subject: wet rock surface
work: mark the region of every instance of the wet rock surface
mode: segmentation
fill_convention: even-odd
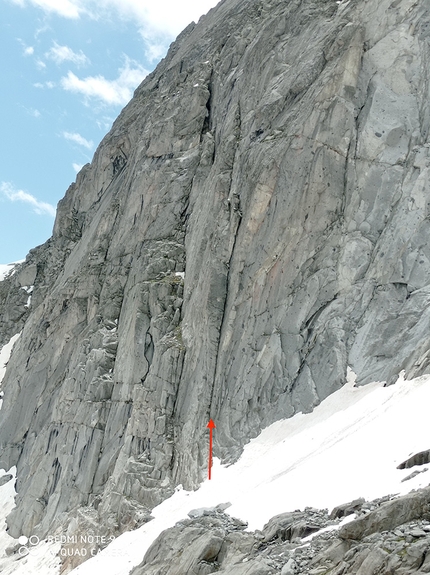
[[[224,0],[196,25],[189,25],[154,72],[144,81],[59,204],[52,239],[31,252],[17,273],[0,284],[0,342],[21,330],[3,382],[4,401],[0,416],[0,466],[17,466],[17,504],[8,520],[10,535],[43,536],[80,519],[80,509],[91,508],[107,533],[117,533],[146,522],[152,508],[172,493],[177,483],[193,489],[202,480],[207,456],[206,425],[210,416],[217,422],[214,451],[225,463],[238,458],[244,444],[275,420],[308,411],[346,382],[347,364],[356,372],[358,385],[377,380],[393,383],[402,368],[408,378],[429,372],[430,343],[428,333],[430,294],[429,212],[430,124],[428,5],[424,0],[357,0],[339,3],[332,0]],[[28,303],[29,281],[34,287]]]

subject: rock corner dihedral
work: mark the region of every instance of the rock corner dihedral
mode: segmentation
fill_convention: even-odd
[[[82,529],[82,508],[112,536],[149,520],[151,509],[172,493],[177,484],[195,488],[205,475],[208,457],[207,424],[209,412],[217,424],[213,453],[226,463],[236,460],[246,442],[271,422],[310,410],[344,383],[348,364],[353,368],[359,385],[377,380],[393,383],[401,369],[407,378],[429,372],[430,266],[430,140],[430,16],[427,0],[264,0],[224,0],[196,25],[191,24],[178,38],[156,70],[145,79],[98,148],[91,164],[85,165],[59,204],[52,239],[31,252],[15,274],[0,283],[0,342],[21,331],[6,371],[0,430],[1,465],[6,469],[17,465],[17,505],[7,520],[11,536],[43,536],[67,525]],[[30,308],[21,286],[34,284]]]

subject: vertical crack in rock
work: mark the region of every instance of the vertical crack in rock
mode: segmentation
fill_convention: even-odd
[[[211,110],[212,100],[212,76],[213,72],[211,69],[211,74],[207,83],[208,97],[206,104],[206,113],[202,128],[201,135],[201,141],[203,140],[203,136],[208,132],[210,132],[212,128],[211,124],[212,124]]]
[[[239,234],[243,216],[240,201],[240,192],[232,185],[235,168],[236,158],[238,151],[238,146],[242,136],[241,127],[240,99],[237,104],[237,109],[234,120],[235,122],[234,135],[236,145],[234,150],[230,152],[232,158],[231,177],[229,187],[227,194],[227,208],[229,212],[230,219],[229,238],[230,243],[227,254],[227,260],[225,263],[226,270],[225,291],[223,302],[223,307],[219,327],[219,336],[215,356],[213,376],[213,381],[207,415],[209,420],[210,417],[216,417],[216,406],[213,405],[215,387],[218,383],[220,375],[219,372],[219,356],[221,352],[221,345],[224,335],[227,312],[232,263],[235,253],[235,249]],[[234,83],[232,89],[234,91]]]

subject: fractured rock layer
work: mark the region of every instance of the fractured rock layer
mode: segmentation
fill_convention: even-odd
[[[163,532],[150,547],[141,564],[132,571],[130,575],[179,575],[185,573],[204,575],[211,573],[227,575],[291,575],[367,575],[381,573],[393,575],[410,575],[430,572],[430,532],[429,511],[430,489],[426,488],[397,499],[386,498],[366,503],[362,499],[360,515],[351,522],[338,528],[339,519],[330,521],[326,510],[307,508],[303,511],[282,514],[271,519],[261,532],[244,532],[245,526],[216,510],[208,511],[201,517],[177,523],[174,527]],[[302,540],[311,533],[315,535],[309,540]]]
[[[24,325],[6,372],[0,432],[1,466],[17,465],[17,505],[7,522],[12,536],[61,528],[82,505],[96,509],[107,531],[117,532],[147,520],[149,511],[180,483],[193,488],[200,482],[207,455],[206,424],[210,416],[216,421],[215,454],[227,462],[237,458],[244,443],[273,421],[309,410],[344,383],[348,364],[356,371],[359,385],[375,380],[394,382],[400,369],[410,378],[429,371],[430,263],[429,240],[430,18],[426,0],[357,0],[339,3],[332,0],[224,0],[196,25],[190,25],[171,47],[167,56],[139,88],[97,150],[92,163],[83,168],[59,205],[52,239],[31,253],[18,273],[35,276],[30,311],[17,315],[16,332]],[[11,322],[3,320],[3,339],[12,334]],[[18,274],[9,278],[10,290],[18,289]],[[0,305],[6,305],[10,291],[2,291]],[[22,313],[23,301],[13,301]]]

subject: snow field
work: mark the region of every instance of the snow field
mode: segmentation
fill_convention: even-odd
[[[2,381],[4,376],[6,370],[6,366],[11,354],[13,346],[18,339],[20,334],[16,334],[16,335],[12,337],[10,341],[0,349],[0,385]],[[0,405],[1,408],[1,402]]]

